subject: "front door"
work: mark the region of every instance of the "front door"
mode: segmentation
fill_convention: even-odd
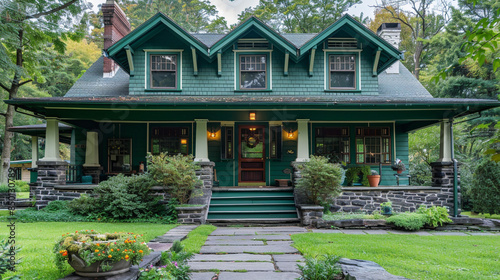
[[[239,126],[239,166],[238,170],[239,178],[239,185],[266,185],[265,172],[265,134],[264,136],[265,127],[256,125]]]

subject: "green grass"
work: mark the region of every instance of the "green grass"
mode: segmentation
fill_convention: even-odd
[[[329,213],[324,215],[323,218],[325,220],[338,220],[359,219],[385,219],[387,218],[379,213],[376,215],[370,215],[365,213],[359,212],[335,212],[333,213]]]
[[[5,217],[10,216],[10,211],[8,210],[0,210],[0,217],[4,217],[5,215]]]
[[[392,234],[384,235],[355,235],[308,233],[304,234],[291,235],[295,247],[307,257],[320,255],[328,253],[351,259],[360,259],[373,261],[379,264],[392,274],[403,276],[412,279],[448,279],[452,280],[463,279],[500,279],[500,236],[431,236],[397,235]]]
[[[17,192],[16,194],[16,198],[19,199],[25,199],[29,198],[29,192]]]
[[[500,214],[494,214],[492,215],[488,214],[484,214],[476,213],[472,214],[471,212],[461,212],[461,214],[468,216],[472,218],[483,218],[496,219],[500,219]]]
[[[211,225],[201,225],[196,228],[196,229],[192,231],[188,234],[186,239],[181,242],[184,246],[186,252],[199,253],[199,252],[201,248],[204,244],[209,234],[213,232],[216,228],[215,226]]]
[[[177,225],[170,225],[146,223],[117,223],[63,222],[40,222],[36,223],[16,223],[16,245],[22,248],[18,256],[22,258],[21,264],[17,266],[18,274],[22,274],[22,279],[39,279],[48,280],[61,278],[74,271],[68,264],[64,272],[60,272],[55,265],[52,250],[55,243],[60,237],[64,233],[85,229],[92,229],[102,232],[120,232],[120,231],[144,234],[144,240],[148,241],[156,237],[165,233]],[[1,222],[0,240],[7,237],[6,223]],[[8,273],[4,276],[10,276],[15,275],[12,273]]]

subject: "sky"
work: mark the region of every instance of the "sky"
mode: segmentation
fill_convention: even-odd
[[[216,6],[219,12],[219,15],[225,17],[229,25],[237,23],[238,14],[240,14],[245,8],[258,5],[259,0],[236,0],[232,1],[228,0],[210,0],[211,3]],[[364,0],[362,4],[356,5],[349,9],[348,13],[355,16],[359,16],[362,11],[365,18],[367,16],[373,19],[373,13],[374,9],[370,6],[376,5],[376,0]],[[97,10],[97,5],[101,4],[105,2],[105,0],[88,0],[94,4],[94,10]]]

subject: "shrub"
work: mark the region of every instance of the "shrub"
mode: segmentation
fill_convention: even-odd
[[[340,257],[332,255],[323,255],[322,257],[316,258],[305,258],[305,265],[297,265],[300,271],[301,276],[300,276],[299,280],[329,280],[336,279],[337,276],[341,274],[341,269],[338,264]]]
[[[346,174],[345,173],[347,185],[351,186],[355,183],[359,181],[359,177],[361,174],[361,184],[364,186],[369,186],[369,182],[367,176],[371,174],[371,170],[369,166],[361,166],[357,167],[351,167],[347,169]]]
[[[10,190],[9,189],[8,185],[4,184],[1,184],[0,187],[0,193],[6,193]]]
[[[151,267],[145,269],[141,269],[139,280],[154,279],[169,280],[167,279],[180,280],[189,280],[190,278],[189,266],[187,265],[187,261],[192,258],[193,254],[184,251],[184,247],[180,241],[175,241],[170,250],[162,253],[161,260],[161,266],[156,268]]]
[[[473,210],[479,213],[500,214],[500,163],[489,161],[484,161],[478,165],[474,173],[473,179],[473,183],[470,187],[470,194],[473,204]]]
[[[86,216],[87,215],[91,215],[95,208],[94,202],[95,204],[95,199],[92,198],[85,194],[83,194],[77,199],[71,200],[67,205],[68,209],[73,213]]]
[[[56,212],[38,211],[34,208],[27,208],[27,209],[15,211],[15,215],[17,219],[17,221],[22,222],[79,222],[90,221],[90,218],[85,216],[77,215],[74,214],[67,209],[63,210],[60,210]]]
[[[337,196],[341,193],[341,184],[340,184],[343,171],[339,164],[333,164],[329,163],[327,158],[320,156],[311,156],[309,161],[300,166],[302,178],[297,182],[297,188],[303,190],[308,201],[313,204],[319,205],[327,202]]]
[[[28,183],[24,181],[19,180],[15,180],[17,181],[14,181],[16,192],[28,192],[30,191],[30,187]]]
[[[427,219],[426,215],[417,213],[412,213],[406,212],[400,214],[389,217],[386,221],[395,225],[396,227],[404,229],[410,231],[415,231],[421,229],[425,224],[427,220]]]
[[[148,171],[151,175],[154,181],[162,186],[170,187],[169,190],[171,197],[177,199],[180,204],[186,204],[188,201],[192,191],[196,185],[200,182],[196,175],[196,171],[200,168],[193,160],[193,155],[185,156],[180,154],[178,155],[168,156],[165,152],[158,155],[152,155],[149,152],[147,157],[148,163]]]
[[[52,213],[57,212],[63,210],[69,210],[67,201],[52,201],[48,203],[48,204],[44,209],[43,207],[42,211]]]
[[[448,216],[448,212],[446,208],[445,207],[441,207],[433,206],[428,208],[427,206],[423,205],[421,205],[416,212],[420,214],[424,214],[426,218],[426,224],[429,226],[433,227],[442,226],[443,223],[452,223],[452,221]]]

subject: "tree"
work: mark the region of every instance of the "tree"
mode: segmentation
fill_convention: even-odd
[[[83,0],[5,0],[0,6],[0,36],[2,40],[0,47],[0,68],[2,68],[0,79],[0,87],[8,93],[8,99],[16,98],[20,88],[34,80],[41,83],[45,82],[38,66],[43,62],[36,54],[45,48],[48,44],[52,44],[55,50],[62,53],[66,46],[63,40],[67,38],[80,39],[85,33],[85,24],[79,24],[70,32],[68,28],[73,28],[75,16],[79,15],[90,6]],[[2,148],[0,183],[6,183],[8,178],[8,170],[10,163],[13,133],[6,130],[13,126],[14,114],[14,106],[8,105],[5,113],[1,113],[5,118],[5,134]]]
[[[429,49],[429,41],[432,37],[440,32],[445,26],[448,20],[448,3],[442,1],[443,11],[439,13],[433,13],[434,9],[433,5],[436,5],[435,0],[409,0],[411,8],[403,13],[404,16],[393,9],[388,0],[382,0],[382,4],[374,7],[388,11],[394,19],[396,19],[411,30],[412,40],[415,46],[413,57],[414,66],[413,71],[414,76],[419,79],[422,63],[423,54]]]
[[[173,19],[176,23],[189,32],[198,32],[202,31],[209,32],[221,32],[227,30],[227,23],[224,17],[219,16],[216,7],[207,0],[122,0],[120,4],[124,11],[127,15],[131,24],[132,28],[135,28],[147,20],[155,14],[161,12]]]
[[[239,15],[238,20],[243,21],[254,15],[265,22],[279,32],[288,33],[313,33],[320,32],[340,18],[344,12],[354,5],[362,2],[359,0],[312,0],[308,1],[302,0],[261,0],[255,8],[248,8]]]

